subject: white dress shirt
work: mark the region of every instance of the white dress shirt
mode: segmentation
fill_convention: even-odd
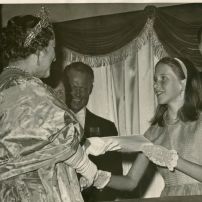
[[[76,117],[79,122],[83,128],[84,130],[85,122],[86,108],[85,107],[83,108],[78,112],[76,113]]]

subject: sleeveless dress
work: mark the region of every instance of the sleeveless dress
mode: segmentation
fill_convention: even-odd
[[[162,145],[168,149],[175,149],[181,157],[189,161],[197,164],[202,165],[202,113],[197,121],[189,122],[185,123],[179,120],[175,124],[169,125],[167,124],[163,127],[156,125],[150,127],[146,132],[144,136],[154,143],[158,145]],[[165,182],[165,186],[160,196],[176,196],[197,195],[202,195],[202,183],[187,175],[177,170],[175,170],[172,172],[165,168],[158,166],[157,167]]]

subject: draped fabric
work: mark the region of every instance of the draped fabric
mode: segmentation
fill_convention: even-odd
[[[54,24],[58,46],[65,48],[66,52],[65,57],[72,61],[77,61],[79,60],[91,64],[91,66],[98,67],[102,65],[112,64],[122,60],[130,53],[132,42],[133,44],[135,38],[140,34],[149,18],[154,19],[154,29],[159,39],[168,53],[175,56],[184,56],[191,60],[199,69],[202,67],[202,59],[198,50],[197,37],[197,30],[202,24],[202,19],[198,17],[202,11],[202,4],[189,4],[181,6],[175,6],[164,8],[156,8],[152,6],[148,6],[142,11],[131,12],[120,14],[102,16],[66,22],[60,22]],[[190,13],[193,17],[193,21],[186,17],[186,11]]]
[[[197,32],[202,23],[196,23],[190,24],[181,20],[177,19],[174,17],[161,11],[162,10],[158,10],[158,14],[157,14],[155,19],[154,28],[156,32],[159,39],[170,56],[177,57],[185,57],[195,63],[195,64],[198,68],[202,70],[202,58],[198,49],[198,45]]]
[[[0,138],[0,201],[11,202],[9,201],[32,202],[62,202],[66,201],[77,202],[83,202],[77,177],[75,170],[70,167],[67,160],[79,151],[79,141],[80,127],[73,115],[60,100],[57,99],[52,91],[37,78],[32,77],[28,74],[16,69],[10,68],[3,71],[0,78],[0,126],[1,124]],[[82,158],[82,154],[79,156]]]
[[[120,48],[128,43],[137,36],[142,29],[145,24],[147,19],[147,15],[143,12],[135,12],[132,16],[129,12],[129,14],[122,14],[107,16],[102,16],[95,18],[91,18],[84,20],[78,20],[66,22],[55,23],[55,28],[57,40],[57,43],[61,44],[70,49],[77,52],[87,55],[102,55],[111,52]]]
[[[114,85],[112,77],[112,74],[110,66],[102,66],[102,68],[94,68],[94,75],[95,77],[93,90],[88,103],[88,108],[90,109],[97,114],[116,123],[117,123],[117,115],[116,106],[113,104],[116,103],[116,97],[114,89]]]

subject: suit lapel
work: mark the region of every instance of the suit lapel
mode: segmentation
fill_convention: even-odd
[[[89,137],[90,131],[90,127],[94,127],[94,123],[96,122],[96,118],[94,114],[92,113],[86,108],[85,124],[84,129],[84,134],[85,138]]]

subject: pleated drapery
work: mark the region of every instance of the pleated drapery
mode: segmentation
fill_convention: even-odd
[[[187,57],[189,59],[200,69],[202,66],[202,59],[198,50],[197,31],[202,24],[202,19],[196,17],[202,13],[202,4],[189,4],[181,6],[175,6],[164,8],[157,8],[153,6],[148,6],[142,11],[131,12],[83,19],[66,22],[55,23],[54,26],[56,34],[57,44],[64,49],[65,59],[66,59],[65,63],[69,61],[82,61],[89,64],[94,67],[99,67],[103,65],[113,64],[126,58],[130,51],[136,44],[136,38],[141,35],[142,30],[147,26],[148,19],[153,19],[154,23],[153,27],[160,41],[163,45],[165,49],[170,55]],[[191,12],[194,20],[192,21],[186,17],[186,12]],[[181,18],[176,17],[178,12],[182,14]]]

